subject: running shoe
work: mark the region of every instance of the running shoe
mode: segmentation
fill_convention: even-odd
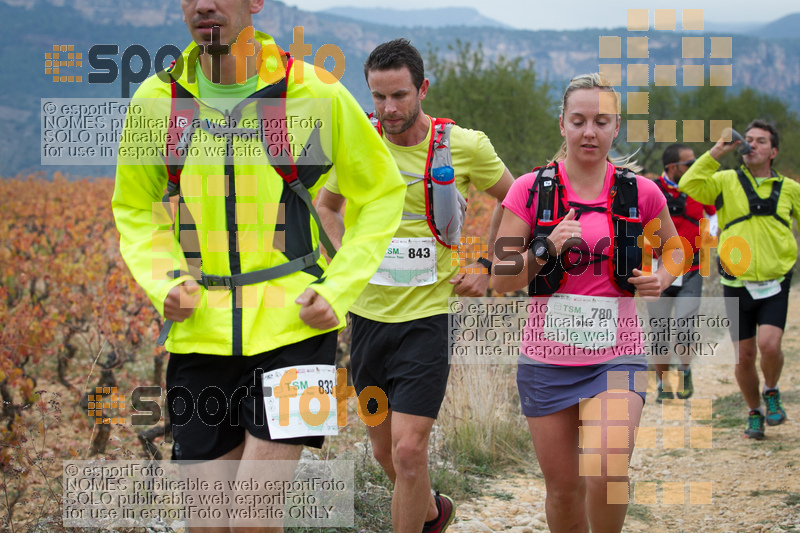
[[[665,391],[663,388],[663,382],[658,382],[658,389],[656,402],[661,404],[664,399],[673,399],[674,397],[672,391]]]
[[[772,389],[762,395],[765,401],[767,409],[766,413],[766,423],[771,426],[776,426],[782,424],[786,419],[786,414],[783,408],[780,393],[777,389]]]
[[[439,514],[436,519],[425,523],[423,527],[422,533],[442,533],[446,531],[448,527],[452,522],[455,516],[455,505],[452,499],[446,495],[441,495],[437,489],[435,498]]]
[[[758,410],[750,410],[748,418],[747,428],[744,432],[744,437],[751,438],[758,440],[764,440],[765,417]]]
[[[691,397],[693,393],[694,389],[693,390],[692,374],[690,368],[684,372],[683,390],[676,393],[677,398],[682,399],[687,399]]]

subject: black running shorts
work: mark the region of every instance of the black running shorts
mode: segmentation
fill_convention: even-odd
[[[781,283],[781,292],[768,298],[754,300],[745,287],[735,287],[723,286],[727,314],[730,321],[730,332],[733,342],[749,339],[755,336],[759,325],[766,324],[775,326],[784,330],[787,316],[791,278],[791,271]],[[738,298],[738,310],[735,306],[736,298]]]
[[[398,323],[377,322],[351,313],[352,334],[351,351],[351,362],[354,384],[357,394],[370,385],[380,387],[386,394],[391,409],[399,413],[436,418],[445,394],[449,374],[448,347],[448,315],[444,314]]]
[[[173,460],[213,460],[232,450],[244,441],[246,431],[260,439],[271,440],[265,414],[262,383],[262,373],[287,367],[312,364],[334,365],[338,333],[330,332],[253,356],[224,356],[201,354],[170,354],[167,370],[167,401],[173,436]],[[320,448],[324,440],[323,436],[274,440],[278,442]],[[187,411],[189,402],[192,407]]]

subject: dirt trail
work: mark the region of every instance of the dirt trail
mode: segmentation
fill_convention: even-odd
[[[730,365],[697,365],[693,367],[695,395],[685,403],[684,420],[665,420],[666,414],[650,392],[642,417],[641,427],[655,427],[658,438],[656,448],[636,448],[631,462],[632,500],[624,530],[631,532],[759,532],[800,531],[800,367],[800,298],[794,297],[790,300],[789,317],[783,343],[785,363],[780,385],[788,419],[782,426],[766,428],[766,439],[760,442],[742,438],[746,412]],[[455,532],[492,532],[529,533],[548,530],[544,513],[544,483],[538,468],[489,483],[483,497],[459,503],[457,520],[449,530]],[[711,399],[713,416],[711,422],[691,420],[692,400],[699,409],[702,399]],[[679,487],[683,483],[683,504],[664,504],[664,491]],[[684,448],[664,448],[664,434],[671,436],[682,430],[685,435]],[[711,448],[692,448],[692,435],[702,444],[708,430],[702,428],[711,428]],[[709,485],[684,485],[690,483],[710,483],[710,503],[689,503],[707,499]],[[636,483],[657,481],[657,485],[643,486],[638,493]],[[649,497],[656,497],[656,503],[640,503]],[[646,491],[658,487],[655,495]]]

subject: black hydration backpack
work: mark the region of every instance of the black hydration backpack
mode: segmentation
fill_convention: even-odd
[[[616,167],[610,188],[607,207],[595,207],[567,201],[565,187],[558,173],[558,163],[553,163],[544,167],[537,167],[533,171],[538,173],[534,186],[529,190],[528,209],[532,206],[534,194],[538,193],[535,225],[532,229],[532,239],[549,236],[571,208],[576,210],[576,220],[583,212],[594,211],[607,213],[611,239],[609,255],[589,253],[590,257],[587,263],[569,264],[566,253],[550,258],[530,283],[528,292],[530,296],[540,296],[554,294],[565,283],[569,270],[581,264],[590,264],[609,259],[608,268],[609,278],[613,285],[628,295],[634,295],[635,287],[627,281],[633,275],[632,269],[641,268],[643,255],[642,248],[637,245],[637,237],[643,234],[643,227],[638,208],[638,189],[635,173],[626,168]],[[573,248],[572,252],[585,253]]]

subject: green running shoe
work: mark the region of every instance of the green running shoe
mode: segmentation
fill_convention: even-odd
[[[665,391],[663,388],[663,382],[658,382],[658,390],[657,395],[656,402],[660,404],[665,399],[673,399],[674,397],[672,391]]]
[[[771,426],[776,426],[782,424],[786,419],[786,414],[783,408],[780,393],[776,388],[767,392],[762,395],[766,404],[767,409],[766,413],[766,423]]]
[[[760,440],[764,440],[765,417],[758,410],[752,410],[749,412],[747,428],[744,432],[744,437]]]
[[[689,369],[684,372],[684,376],[683,385],[684,386],[683,390],[676,393],[677,398],[682,399],[687,399],[691,397],[694,391],[693,386],[692,377],[692,373],[690,369]]]

